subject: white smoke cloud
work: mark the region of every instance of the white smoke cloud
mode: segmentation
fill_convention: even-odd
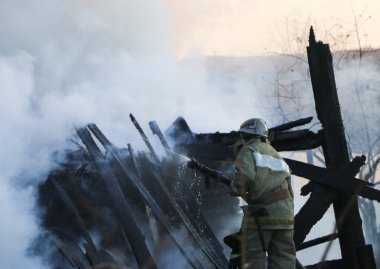
[[[1,126],[0,137],[2,144],[0,159],[1,176],[0,181],[1,204],[0,235],[2,239],[0,255],[0,268],[43,268],[41,261],[27,256],[25,252],[38,230],[32,211],[35,194],[32,186],[39,180],[43,180],[53,166],[52,153],[66,147],[66,139],[72,135],[74,125],[92,121],[103,123],[126,125],[129,111],[143,113],[152,95],[145,96],[141,89],[148,88],[151,94],[168,78],[161,79],[158,71],[165,65],[174,65],[173,60],[166,61],[168,36],[165,32],[167,28],[158,2],[150,1],[141,2],[108,1],[106,5],[99,1],[2,1],[0,5],[0,29],[3,35],[0,45],[0,112]]]
[[[74,126],[94,121],[116,145],[123,146],[128,142],[141,147],[142,143],[128,117],[132,112],[142,124],[154,119],[165,129],[179,115],[185,116],[197,131],[215,130],[236,125],[235,115],[231,113],[227,103],[221,99],[216,87],[207,84],[207,73],[201,56],[196,54],[181,62],[177,61],[170,51],[170,29],[166,11],[160,1],[103,1],[23,0],[17,1],[5,0],[0,3],[0,31],[2,35],[0,42],[0,104],[1,126],[0,137],[2,144],[0,159],[1,181],[2,202],[0,268],[43,268],[42,261],[26,255],[26,250],[39,229],[32,211],[35,199],[34,186],[45,178],[54,165],[56,153],[68,147],[67,139],[74,134]]]
[[[1,178],[0,185],[0,202],[2,206],[1,210],[0,229],[1,244],[0,245],[0,264],[1,268],[24,268],[37,269],[44,268],[42,264],[37,260],[33,259],[28,259],[25,255],[26,248],[32,241],[38,230],[34,222],[32,211],[32,205],[30,202],[34,194],[31,188],[24,189],[21,191],[10,187],[4,182],[4,178]]]

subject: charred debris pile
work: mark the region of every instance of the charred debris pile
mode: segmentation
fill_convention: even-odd
[[[127,148],[116,148],[94,123],[76,130],[83,145],[78,150],[68,154],[67,161],[60,169],[53,171],[39,189],[39,204],[42,209],[42,226],[46,231],[36,244],[36,251],[49,253],[49,263],[56,268],[230,268],[223,241],[224,232],[231,219],[235,219],[239,208],[238,199],[230,196],[226,186],[210,179],[208,175],[190,169],[186,163],[192,158],[229,177],[233,177],[233,162],[239,148],[239,136],[237,132],[198,134],[193,133],[184,118],[178,118],[163,134],[155,121],[149,124],[153,134],[158,136],[165,151],[165,156],[159,156],[136,119],[130,114],[133,123],[150,151],[136,153],[129,143]],[[298,250],[333,240],[339,239],[342,258],[334,261],[323,261],[319,264],[306,266],[306,268],[340,268],[351,269],[376,268],[372,246],[365,243],[357,201],[357,195],[380,202],[380,193],[368,182],[355,178],[365,160],[364,156],[349,159],[346,140],[334,78],[331,53],[328,45],[316,41],[311,28],[307,51],[317,116],[323,127],[316,133],[301,127],[311,122],[311,117],[297,120],[270,129],[269,136],[272,145],[279,151],[307,150],[322,147],[326,165],[326,169],[294,160],[285,159],[294,175],[309,179],[310,183],[304,186],[300,194],[311,196],[296,215],[294,241]],[[332,203],[337,224],[337,232],[308,242],[304,242],[311,229],[323,216]],[[52,245],[49,251],[43,250],[46,245]]]
[[[66,268],[90,268],[100,264],[108,268],[145,268],[171,268],[182,263],[183,268],[227,268],[228,261],[221,243],[216,236],[218,229],[224,229],[221,219],[228,219],[239,210],[237,198],[228,197],[228,190],[223,184],[206,192],[202,178],[186,167],[186,158],[168,150],[166,156],[159,157],[135,118],[131,115],[132,120],[149,148],[149,152],[135,152],[130,143],[127,148],[116,148],[93,123],[77,130],[77,134],[85,147],[69,154],[67,163],[62,168],[51,173],[39,191],[39,203],[43,209],[43,226],[48,232],[45,239],[51,240],[57,248],[50,257],[53,261],[62,254],[68,263]],[[151,122],[152,129],[159,133],[165,147],[169,147],[156,122]]]

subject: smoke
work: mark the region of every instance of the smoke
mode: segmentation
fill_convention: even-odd
[[[33,269],[44,268],[37,260],[25,257],[25,251],[31,241],[38,231],[37,227],[33,224],[34,220],[32,214],[32,206],[30,205],[33,195],[33,191],[29,188],[21,191],[15,190],[5,183],[1,177],[0,188],[0,202],[2,206],[1,213],[2,217],[0,220],[0,235],[2,242],[0,245],[0,262],[1,268],[29,268]]]
[[[1,124],[0,137],[2,144],[0,159],[0,201],[2,205],[0,224],[0,236],[2,240],[0,252],[0,268],[44,268],[43,261],[27,255],[26,250],[38,232],[38,222],[34,214],[35,184],[45,179],[50,170],[62,159],[62,152],[71,146],[68,140],[74,133],[74,127],[90,122],[95,122],[110,140],[118,146],[125,146],[128,141],[137,147],[144,148],[128,117],[132,112],[142,124],[155,119],[161,127],[166,128],[179,114],[186,119],[194,132],[226,131],[235,130],[244,119],[255,116],[267,118],[270,126],[283,121],[283,116],[276,116],[280,110],[273,111],[273,105],[266,102],[275,87],[272,82],[278,71],[275,58],[256,58],[234,64],[232,69],[224,65],[229,59],[218,58],[208,61],[196,52],[178,61],[171,52],[172,25],[165,6],[158,0],[123,1],[77,0],[3,0],[0,4],[0,88],[0,114]],[[307,102],[310,96],[304,93],[300,98],[303,108],[289,113],[294,116],[311,110]],[[303,75],[304,69],[281,74],[291,74],[294,80]]]
[[[344,68],[336,70],[336,78],[339,83],[338,86],[341,94],[340,97],[342,104],[342,112],[349,137],[349,141],[352,148],[351,149],[354,154],[366,153],[370,151],[374,153],[379,151],[379,145],[376,141],[380,133],[380,127],[377,123],[379,118],[379,106],[371,104],[378,104],[380,96],[378,89],[380,85],[380,80],[377,75],[379,71],[378,60],[378,56],[364,55],[363,59],[357,59],[345,62]]]

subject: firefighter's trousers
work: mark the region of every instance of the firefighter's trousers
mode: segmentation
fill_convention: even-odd
[[[295,260],[296,259],[294,242],[293,241],[293,229],[283,229],[279,230],[271,229],[264,229],[262,230],[268,256],[268,269],[296,269]],[[265,269],[265,259],[266,253],[264,253],[259,237],[258,230],[256,229],[247,228],[243,229],[242,244],[242,259],[243,269]]]

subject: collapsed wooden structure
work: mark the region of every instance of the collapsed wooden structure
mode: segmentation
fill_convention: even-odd
[[[159,157],[136,119],[131,114],[131,119],[150,151],[135,153],[131,145],[126,148],[116,148],[93,123],[76,130],[84,146],[79,150],[68,155],[68,162],[62,165],[62,169],[52,172],[40,189],[40,205],[46,209],[43,218],[43,225],[49,232],[48,237],[66,259],[68,268],[89,268],[99,266],[103,268],[173,268],[167,264],[175,262],[185,268],[228,268],[228,263],[218,229],[229,216],[235,214],[238,209],[238,200],[228,195],[227,187],[213,182],[187,168],[185,156],[192,157],[227,175],[231,175],[233,162],[239,147],[239,136],[237,132],[225,133],[194,134],[183,118],[178,118],[163,135],[155,122],[150,123],[151,130],[160,140],[164,148],[169,149],[164,157]],[[357,195],[380,202],[380,193],[368,182],[355,178],[365,160],[365,156],[349,159],[334,77],[331,52],[328,45],[316,41],[311,28],[308,51],[309,65],[318,119],[322,125],[322,129],[316,133],[306,129],[290,130],[311,122],[311,118],[302,119],[269,129],[271,144],[279,151],[291,151],[312,149],[322,146],[327,168],[323,168],[289,159],[285,159],[295,175],[309,179],[310,183],[303,187],[302,194],[310,194],[310,198],[295,217],[295,243],[298,250],[339,238],[342,259],[309,266],[306,268],[330,268],[369,269],[376,268],[372,246],[365,243],[357,202]],[[332,203],[334,208],[338,232],[307,242],[303,242],[311,229],[323,216]]]

